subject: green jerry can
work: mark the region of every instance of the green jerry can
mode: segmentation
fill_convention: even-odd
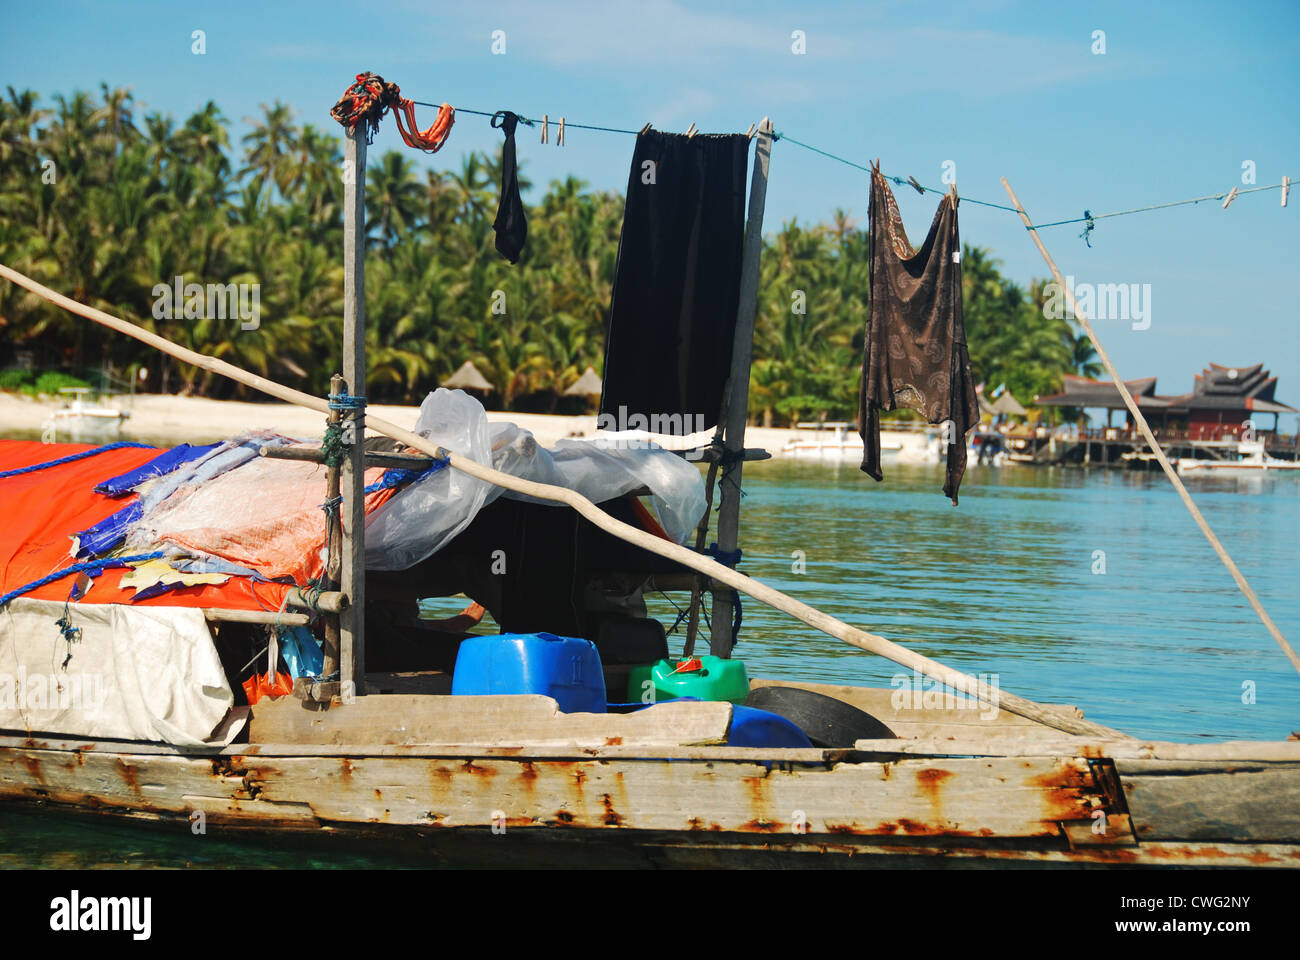
[[[683,697],[693,697],[701,700],[743,702],[750,691],[744,661],[706,655],[681,659],[662,659],[653,664],[634,667],[629,675],[628,702],[648,703]]]

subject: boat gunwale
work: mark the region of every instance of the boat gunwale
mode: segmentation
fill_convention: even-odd
[[[1300,741],[1230,741],[1203,745],[1160,741],[1073,739],[989,741],[983,744],[926,740],[862,741],[850,748],[769,748],[716,745],[677,746],[657,744],[516,743],[308,744],[240,743],[221,746],[184,746],[145,741],[105,740],[64,736],[53,738],[0,730],[0,750],[38,750],[62,753],[90,752],[130,756],[209,757],[434,757],[490,757],[504,759],[573,760],[609,759],[658,761],[682,760],[783,763],[805,765],[849,763],[880,763],[884,759],[1048,757],[1063,759],[1139,759],[1181,761],[1230,761],[1267,764],[1300,764]]]

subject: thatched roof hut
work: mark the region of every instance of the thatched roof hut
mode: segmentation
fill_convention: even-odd
[[[581,396],[598,397],[602,395],[603,385],[601,379],[589,365],[580,378],[562,393],[566,396]]]
[[[476,390],[490,392],[495,389],[492,383],[488,381],[472,362],[467,360],[457,371],[440,384],[444,387],[450,389]]]

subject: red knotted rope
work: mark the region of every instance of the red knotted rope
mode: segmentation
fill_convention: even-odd
[[[432,153],[438,151],[445,144],[454,123],[455,110],[449,104],[443,103],[434,122],[425,131],[420,131],[415,120],[413,102],[401,97],[398,85],[387,82],[371,71],[358,75],[329,113],[347,129],[354,129],[359,121],[366,123],[367,143],[371,143],[384,114],[392,108],[402,140],[410,147]]]

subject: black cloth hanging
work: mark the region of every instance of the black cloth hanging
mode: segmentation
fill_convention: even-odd
[[[953,422],[947,450],[947,470],[943,491],[956,506],[967,459],[966,434],[980,418],[964,330],[957,200],[952,192],[942,199],[923,246],[915,250],[908,241],[894,196],[883,176],[874,169],[871,180],[870,209],[870,305],[860,397],[859,424],[865,450],[861,470],[881,481],[879,411],[904,407],[917,410],[931,423]]]
[[[745,135],[679,135],[650,130],[638,135],[630,172],[607,331],[601,412],[615,418],[625,415],[690,417],[688,431],[716,424],[730,367],[739,293],[744,227],[745,182],[749,140]]]
[[[502,153],[501,192],[498,211],[493,226],[496,234],[495,245],[499,253],[512,263],[517,263],[526,240],[527,228],[524,208],[519,191],[514,133],[520,117],[509,111],[500,111],[491,118],[491,127],[502,129],[505,138]]]

